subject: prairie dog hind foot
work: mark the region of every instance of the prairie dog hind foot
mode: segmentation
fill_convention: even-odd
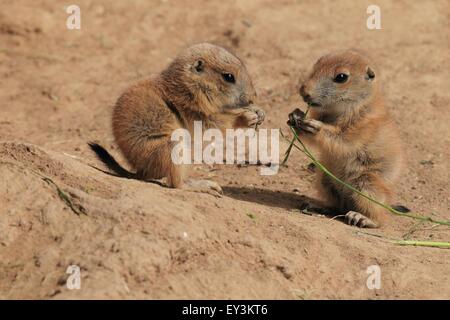
[[[300,208],[303,213],[312,214],[316,214],[328,216],[335,216],[331,219],[334,219],[340,217],[344,217],[344,222],[349,225],[354,226],[361,228],[377,228],[380,226],[369,218],[358,212],[354,211],[350,211],[342,215],[340,210],[335,208],[329,208],[314,204],[310,203],[307,203]]]
[[[209,194],[219,198],[223,196],[223,192],[221,187],[220,186],[220,185],[213,181],[209,180],[207,180],[187,179],[184,183],[182,187],[182,189],[189,191]]]
[[[358,212],[354,211],[350,211],[346,214],[344,219],[346,224],[359,227],[360,228],[378,228],[379,225],[367,217]]]

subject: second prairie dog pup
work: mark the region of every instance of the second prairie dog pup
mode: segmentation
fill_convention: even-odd
[[[399,175],[402,164],[402,153],[400,139],[395,125],[386,110],[376,70],[371,61],[359,52],[353,50],[349,50],[323,56],[316,62],[310,75],[299,90],[304,100],[311,108],[306,119],[298,109],[289,115],[289,123],[294,126],[305,143],[318,147],[321,162],[336,176],[366,194],[384,203],[391,203],[392,187]],[[388,215],[385,209],[339,184],[327,176],[320,173],[319,182],[320,189],[328,201],[330,208],[338,209],[342,213],[346,213],[346,223],[362,227],[378,227]]]
[[[221,194],[220,186],[209,180],[183,180],[183,166],[174,164],[170,156],[174,144],[171,140],[171,134],[175,129],[186,128],[192,133],[195,121],[202,121],[203,128],[218,128],[223,130],[228,128],[251,127],[261,124],[264,119],[264,112],[259,108],[252,106],[256,93],[245,66],[241,60],[221,47],[206,43],[202,43],[190,47],[181,52],[163,72],[139,83],[130,88],[118,99],[113,112],[113,131],[115,140],[126,159],[136,171],[136,174],[129,173],[124,169],[98,144],[90,144],[101,160],[112,170],[120,175],[131,176],[145,180],[160,179],[166,177],[168,185],[175,188],[186,187],[215,194]]]

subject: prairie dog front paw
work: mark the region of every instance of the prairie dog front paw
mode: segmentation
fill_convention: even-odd
[[[265,118],[265,111],[257,107],[246,107],[248,108],[244,108],[244,110],[242,114],[238,117],[238,126],[241,127],[255,127],[262,124]]]
[[[305,118],[305,113],[299,109],[295,109],[292,113],[289,114],[289,119],[288,124],[298,130],[300,130],[307,133],[314,134],[318,133],[322,128],[323,124],[322,122],[314,119],[309,119]]]

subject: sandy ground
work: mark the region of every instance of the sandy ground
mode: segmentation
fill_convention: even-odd
[[[266,127],[288,129],[285,124],[288,112],[302,104],[297,93],[299,82],[320,55],[335,49],[359,47],[371,52],[378,60],[390,111],[401,130],[408,165],[397,188],[398,200],[417,212],[432,214],[441,219],[450,219],[449,169],[450,41],[450,5],[448,1],[376,1],[382,11],[382,30],[370,31],[366,28],[366,9],[370,1],[179,1],[98,1],[78,0],[82,16],[82,30],[66,30],[65,1],[0,1],[0,298],[158,298],[381,299],[450,298],[450,251],[443,249],[395,246],[387,238],[450,241],[450,229],[396,217],[383,229],[367,231],[383,237],[361,233],[358,229],[329,218],[302,214],[298,209],[306,198],[317,198],[313,185],[316,176],[306,169],[308,160],[299,153],[294,153],[288,164],[277,175],[261,177],[257,167],[201,166],[195,168],[192,175],[217,181],[226,192],[223,198],[160,187],[152,184],[114,177],[95,169],[103,168],[86,146],[87,141],[98,140],[123,162],[112,138],[110,123],[112,104],[127,86],[164,68],[180,49],[197,42],[210,41],[230,48],[246,61],[258,92],[258,103],[267,113]],[[81,267],[81,290],[66,289],[67,267],[73,263]],[[366,267],[377,264],[382,272],[381,290],[368,290]],[[73,209],[59,196],[57,187],[67,195]]]

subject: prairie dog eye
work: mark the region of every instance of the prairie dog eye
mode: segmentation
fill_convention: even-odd
[[[348,75],[343,73],[338,73],[340,74],[337,74],[333,80],[334,82],[339,83],[345,83],[347,81],[348,77]]]
[[[225,73],[221,75],[226,82],[231,83],[235,83],[235,79],[233,74],[229,73]]]

